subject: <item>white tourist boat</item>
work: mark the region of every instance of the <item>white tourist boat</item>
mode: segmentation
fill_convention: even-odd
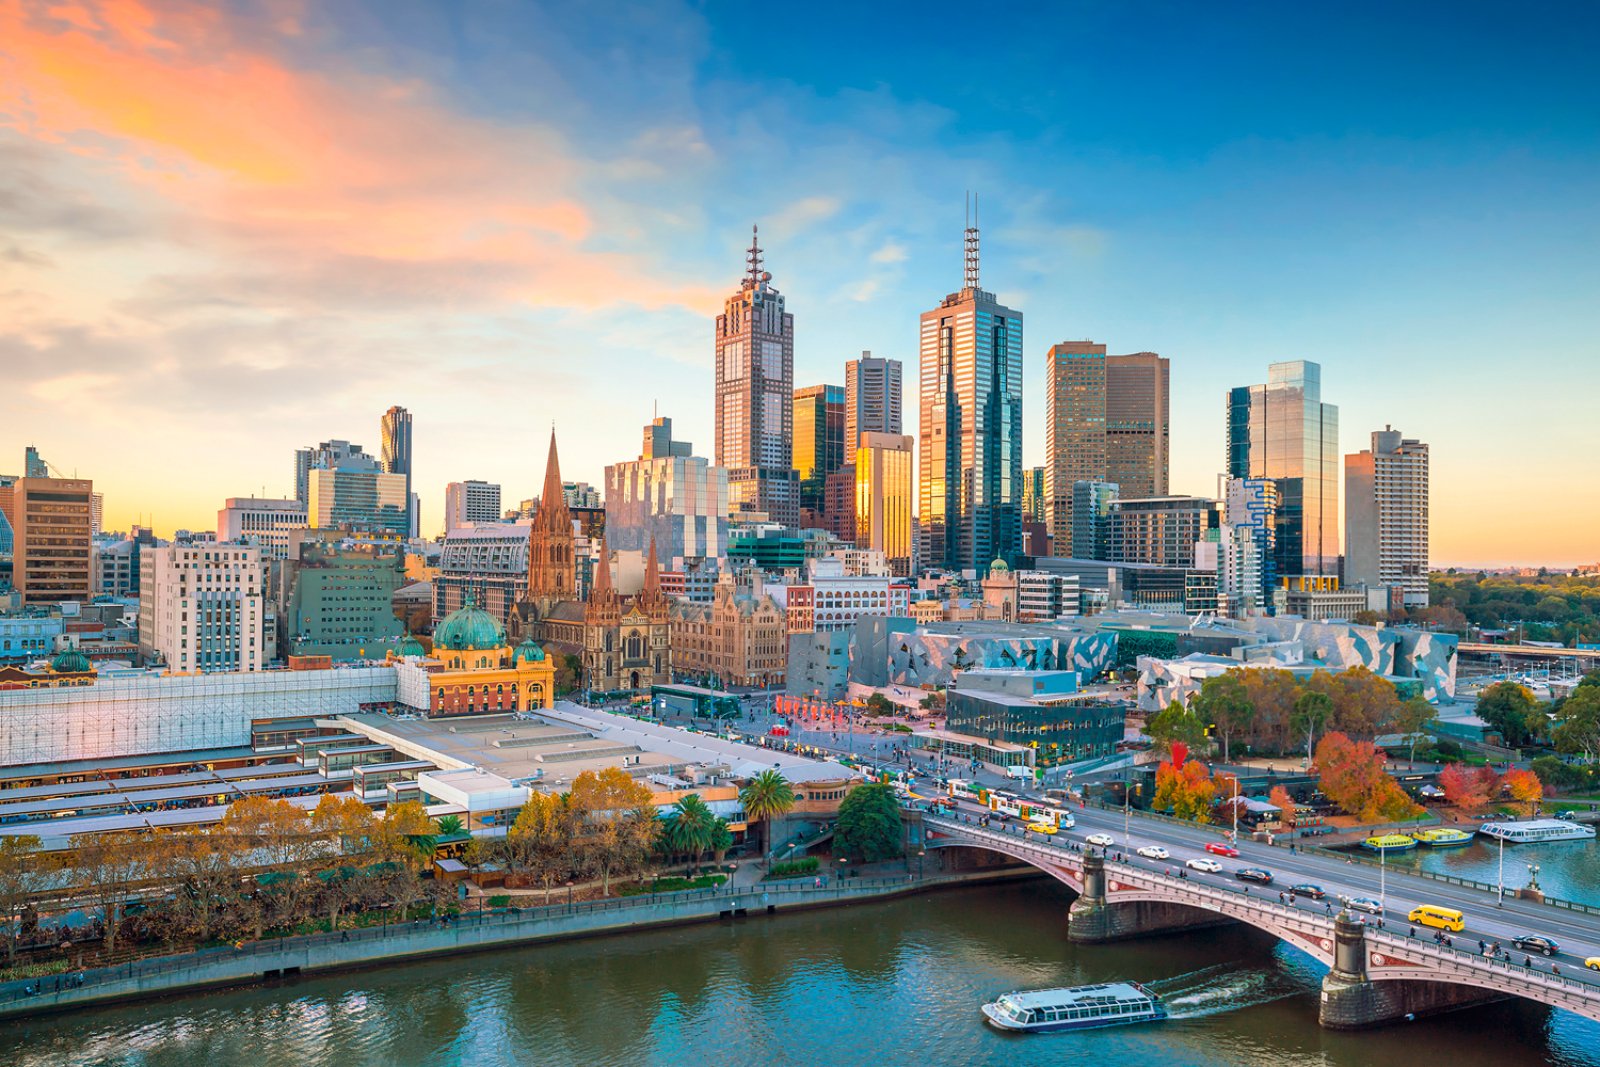
[[[1564,820],[1548,819],[1486,823],[1481,826],[1479,832],[1483,835],[1510,843],[1536,843],[1581,840],[1590,840],[1596,838],[1596,829],[1592,826]]]
[[[1117,982],[1082,986],[1007,993],[981,1008],[991,1025],[1003,1030],[1029,1032],[1073,1030],[1163,1020],[1168,1012],[1159,997],[1136,982]]]

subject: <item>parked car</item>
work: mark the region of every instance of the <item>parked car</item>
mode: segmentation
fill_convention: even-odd
[[[1166,860],[1170,858],[1170,854],[1168,850],[1163,847],[1154,845],[1142,847],[1136,850],[1138,855],[1146,858],[1160,860]]]
[[[1364,897],[1354,897],[1341,895],[1337,898],[1343,907],[1375,915],[1384,915],[1384,909],[1382,903],[1372,898]]]
[[[1103,833],[1096,833],[1087,836],[1086,840],[1089,844],[1098,846],[1104,848],[1113,846],[1115,842],[1111,835]]]
[[[1552,939],[1540,935],[1524,934],[1512,938],[1512,945],[1519,950],[1531,953],[1536,952],[1548,956],[1553,956],[1560,952],[1560,945]]]
[[[1263,885],[1271,885],[1274,877],[1270,871],[1260,868],[1241,868],[1235,871],[1235,876],[1237,880],[1253,882]]]
[[[1194,858],[1186,861],[1185,866],[1202,873],[1219,873],[1222,869],[1221,864],[1214,860],[1203,858]]]
[[[1307,883],[1292,885],[1289,891],[1292,895],[1305,897],[1316,900],[1323,900],[1326,896],[1326,891],[1319,885]]]
[[[1240,854],[1238,849],[1232,845],[1224,842],[1209,842],[1204,847],[1207,852],[1217,855],[1233,858],[1237,858]]]

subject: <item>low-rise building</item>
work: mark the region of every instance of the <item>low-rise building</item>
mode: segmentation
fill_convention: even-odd
[[[673,606],[671,617],[672,665],[678,675],[717,677],[724,685],[766,687],[782,683],[787,659],[787,629],[785,612],[771,595],[757,591],[752,583],[727,574],[717,584],[710,605],[682,602]]]
[[[1034,751],[1034,766],[1042,768],[1110,755],[1124,736],[1126,704],[1101,694],[1080,692],[1076,671],[1022,670],[968,670],[958,675],[946,693],[946,728],[955,733],[1027,747]]]

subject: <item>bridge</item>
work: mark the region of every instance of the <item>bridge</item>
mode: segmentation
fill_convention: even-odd
[[[1235,881],[1230,870],[1212,874],[1186,869],[1185,859],[1202,857],[1204,842],[1218,839],[1215,829],[1086,810],[1074,812],[1078,828],[1049,838],[1018,826],[984,825],[977,811],[921,815],[925,848],[970,847],[1006,855],[1048,873],[1078,894],[1068,914],[1068,939],[1092,943],[1231,922],[1245,922],[1295,946],[1330,968],[1323,982],[1319,1021],[1329,1029],[1358,1029],[1505,996],[1519,996],[1600,1021],[1600,973],[1584,969],[1583,958],[1600,954],[1600,908],[1592,915],[1525,900],[1497,900],[1495,893],[1342,862],[1339,858],[1241,840],[1239,860],[1223,860],[1225,866],[1269,868],[1277,878],[1272,888]],[[1460,908],[1468,925],[1449,945],[1433,941],[1433,931],[1402,921],[1413,905],[1425,902]],[[1554,960],[1531,960],[1519,951],[1494,960],[1477,950],[1478,938],[1506,946],[1520,932],[1556,937],[1564,951]],[[1338,895],[1384,897],[1393,922],[1340,909],[1332,900]],[[1278,887],[1311,882],[1328,892],[1326,901],[1282,898]],[[1113,835],[1120,843],[1105,850],[1077,839],[1097,831]],[[1168,861],[1139,858],[1134,849],[1158,844],[1172,852]]]

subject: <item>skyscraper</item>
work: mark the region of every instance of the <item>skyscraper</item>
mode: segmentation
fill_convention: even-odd
[[[365,453],[362,446],[340,439],[321,442],[318,446],[297,449],[295,453],[295,498],[303,504],[309,502],[310,472],[315,469],[333,469],[353,461],[362,465],[372,465],[372,469],[379,469],[378,462]]]
[[[387,473],[404,475],[409,524],[408,536],[418,535],[418,510],[412,482],[413,465],[412,456],[412,416],[404,407],[391,406],[381,419],[381,454],[383,470]]]
[[[861,358],[847,361],[846,368],[844,438],[847,452],[852,452],[859,446],[859,435],[865,431],[900,435],[902,423],[902,365],[899,360],[872,357],[869,351],[863,351]]]
[[[854,542],[857,549],[874,549],[884,552],[894,576],[909,576],[911,572],[911,532],[913,439],[908,436],[867,431],[861,434],[854,464],[856,475],[855,515],[856,527]]]
[[[1271,478],[1233,478],[1227,480],[1224,498],[1224,520],[1232,529],[1248,531],[1257,546],[1255,566],[1260,576],[1260,607],[1269,609],[1273,602],[1272,591],[1276,588],[1278,484]]]
[[[447,483],[445,495],[445,519],[444,526],[446,533],[470,524],[496,522],[501,519],[501,486],[479,480],[469,480],[462,482]]]
[[[739,512],[764,512],[774,522],[794,526],[799,518],[798,483],[792,461],[793,405],[793,316],[785,311],[784,297],[771,285],[771,274],[762,270],[762,252],[753,233],[752,245],[747,254],[747,273],[739,291],[727,298],[724,313],[716,317],[715,461],[728,471],[730,509]]]
[[[1406,608],[1429,606],[1429,445],[1387,428],[1371,433],[1371,449],[1345,456],[1346,532],[1345,585],[1400,588]]]
[[[1059,535],[1060,539],[1068,541],[1068,551],[1057,551],[1052,554],[1078,559],[1111,560],[1110,519],[1112,505],[1119,499],[1119,487],[1116,483],[1094,480],[1079,480],[1071,487],[1071,529]]]
[[[1020,554],[1020,518],[1022,487],[1023,316],[980,287],[978,227],[971,224],[966,231],[966,268],[963,288],[920,317],[919,511],[923,566],[973,570],[982,576],[996,557],[1013,563]]]
[[[833,385],[817,385],[795,389],[793,396],[793,460],[799,481],[800,507],[819,512],[823,510],[824,487],[827,476],[845,464],[847,451],[845,388]],[[851,440],[848,451],[853,452],[855,443]]]
[[[1046,485],[1046,468],[1041,466],[1025,468],[1022,497],[1022,513],[1024,520],[1043,523],[1047,522],[1048,502],[1045,489]]]
[[[1227,472],[1230,478],[1272,478],[1278,485],[1274,571],[1278,578],[1303,575],[1338,576],[1340,557],[1338,407],[1321,401],[1319,364],[1308,361],[1271,363],[1267,383],[1231,389],[1228,397]]]
[[[658,417],[644,430],[645,450],[638,458],[605,467],[605,539],[611,550],[644,552],[653,544],[664,562],[673,569],[684,569],[688,560],[720,557],[725,555],[728,529],[728,498],[727,471],[693,455],[690,442],[673,440],[671,419]]]
[[[33,474],[14,480],[0,492],[0,510],[12,531],[12,585],[25,605],[72,600],[86,602],[94,596],[92,566],[92,481]],[[32,472],[47,469],[30,447],[25,469]]]
[[[1107,357],[1105,346],[1087,340],[1053,345],[1047,356],[1047,470],[1048,519],[1056,535],[1053,552],[1061,557],[1071,554],[1072,506],[1074,486],[1078,481],[1114,482],[1126,497],[1157,497],[1167,494],[1170,453],[1170,361],[1151,352]]]

